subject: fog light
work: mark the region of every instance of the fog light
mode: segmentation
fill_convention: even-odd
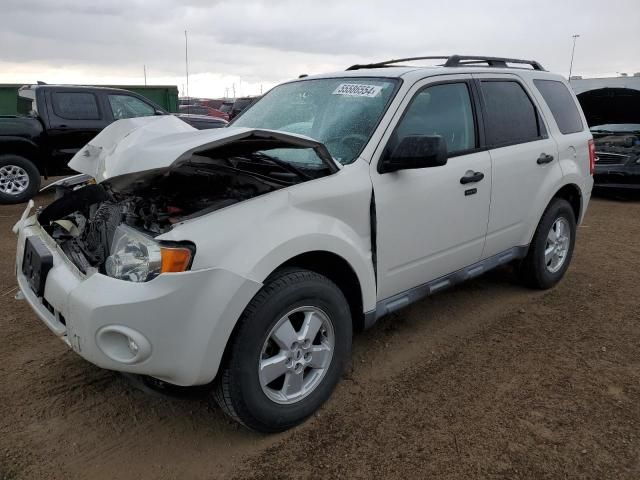
[[[118,325],[110,325],[102,328],[98,331],[96,336],[97,344],[104,354],[110,359],[120,363],[129,364],[134,364],[142,362],[150,357],[152,350],[151,344],[147,338],[141,333],[129,327]]]

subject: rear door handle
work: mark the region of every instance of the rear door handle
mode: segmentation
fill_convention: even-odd
[[[465,184],[480,182],[484,177],[484,174],[481,172],[475,172],[471,170],[470,170],[465,173],[465,175],[460,179],[460,183],[464,185]]]
[[[537,164],[541,165],[550,163],[554,160],[554,156],[546,154],[547,153],[543,153],[538,157],[537,162]]]

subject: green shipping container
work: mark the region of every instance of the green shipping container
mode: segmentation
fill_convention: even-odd
[[[129,85],[125,86],[119,85],[95,85],[105,87],[118,88],[131,91],[147,98],[151,101],[168,111],[174,113],[178,112],[178,90],[177,86],[159,86]],[[15,115],[18,111],[18,90],[23,84],[0,84],[0,115]]]
[[[18,111],[18,89],[23,85],[15,84],[0,84],[0,115],[15,115]]]

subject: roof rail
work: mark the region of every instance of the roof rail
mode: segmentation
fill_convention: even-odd
[[[425,56],[404,58],[369,64],[358,64],[350,66],[346,71],[370,68],[378,68],[387,67],[398,63],[417,60],[446,60],[441,66],[448,67],[483,66],[477,64],[486,64],[486,66],[500,68],[508,68],[508,63],[530,65],[534,70],[545,71],[542,65],[536,61],[510,58],[481,56],[452,55],[450,56]]]

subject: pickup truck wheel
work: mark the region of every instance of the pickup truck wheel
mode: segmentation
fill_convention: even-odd
[[[314,413],[330,396],[342,373],[351,351],[352,324],[348,303],[339,288],[327,278],[312,271],[288,268],[273,275],[247,307],[240,320],[215,384],[214,397],[223,410],[235,420],[254,430],[265,432],[283,431],[300,423]]]
[[[520,266],[520,277],[527,286],[540,289],[548,289],[555,285],[564,275],[569,266],[573,252],[576,234],[576,219],[571,205],[565,199],[557,198],[552,201],[543,215],[535,233],[526,258],[522,262]]]
[[[23,157],[11,154],[0,155],[0,203],[5,204],[12,204],[26,202],[38,193],[40,185],[40,174],[36,166],[29,160]]]

